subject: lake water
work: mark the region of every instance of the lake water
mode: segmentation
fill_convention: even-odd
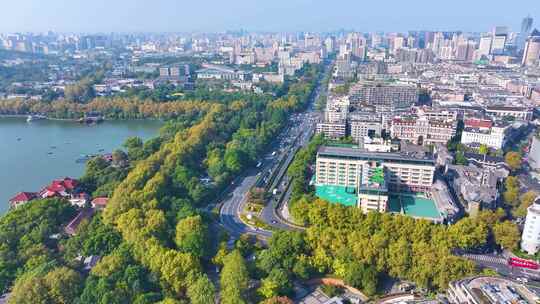
[[[22,118],[0,118],[0,214],[5,212],[9,207],[8,200],[20,191],[36,192],[49,183],[53,179],[65,177],[80,177],[84,171],[84,163],[76,163],[77,159],[86,154],[111,153],[114,149],[120,148],[127,137],[136,136],[147,139],[157,136],[158,131],[162,124],[160,121],[107,121],[97,125],[85,125],[74,122],[42,120],[28,123]]]

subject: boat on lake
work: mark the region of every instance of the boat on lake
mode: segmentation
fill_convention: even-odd
[[[26,121],[29,122],[35,121],[38,120],[46,119],[47,117],[43,115],[28,115]]]
[[[76,163],[86,163],[86,162],[94,157],[99,156],[95,154],[82,154],[77,160],[76,158]]]

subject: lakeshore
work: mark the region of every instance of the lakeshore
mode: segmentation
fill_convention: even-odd
[[[121,147],[126,138],[133,136],[138,136],[144,139],[148,139],[157,135],[162,122],[154,120],[118,121],[104,121],[98,124],[88,125],[65,120],[39,120],[27,123],[25,119],[26,115],[8,117],[4,115],[0,117],[0,181],[0,212],[4,213],[9,208],[8,199],[21,191],[37,191],[51,180],[66,177],[78,178],[83,174],[85,164],[77,161],[83,155],[109,153]]]

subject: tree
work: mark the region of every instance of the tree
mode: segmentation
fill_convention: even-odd
[[[112,161],[115,166],[119,166],[122,167],[126,165],[128,160],[128,156],[124,151],[120,150],[116,149],[118,150],[113,151],[112,156]]]
[[[483,155],[487,155],[489,152],[489,147],[487,145],[483,144],[481,144],[479,148],[479,153]]]
[[[376,270],[373,267],[365,265],[357,261],[348,261],[346,266],[345,273],[343,277],[345,284],[352,286],[356,288],[361,289],[367,294],[374,294],[376,291],[376,287],[378,283],[377,274]]]
[[[455,159],[455,163],[458,165],[465,165],[467,164],[467,160],[464,154],[464,152],[460,151],[459,150],[456,154]]]
[[[484,161],[486,157],[486,156],[489,152],[489,147],[487,145],[483,144],[481,144],[479,148],[479,153],[483,155],[484,155]]]
[[[500,222],[494,225],[493,230],[492,228],[495,239],[495,242],[502,248],[512,251],[518,248],[518,244],[521,237],[519,229],[516,224],[515,224],[510,221],[503,221],[505,222]]]
[[[187,294],[192,304],[203,304],[214,303],[215,287],[206,275],[202,273],[195,281],[195,282],[188,287]]]
[[[514,171],[519,169],[520,167],[521,169],[521,162],[522,164],[521,156],[519,152],[509,151],[505,156],[505,160],[506,164],[510,167],[510,169]]]
[[[516,217],[525,217],[527,213],[527,209],[534,201],[538,196],[538,195],[535,191],[529,190],[531,191],[528,191],[520,197],[520,203],[517,209],[513,211],[513,215]]]
[[[128,153],[129,159],[133,160],[137,160],[142,158],[143,156],[143,142],[141,138],[134,136],[132,137],[128,137],[124,143],[123,146],[127,149]]]
[[[274,297],[266,300],[260,303],[261,304],[294,304],[294,303],[290,298],[286,297],[281,297],[277,296],[279,297]]]
[[[289,280],[287,273],[282,269],[278,268],[274,268],[267,277],[262,280],[261,285],[258,291],[262,296],[268,299],[269,298],[282,295],[289,295],[292,291],[292,285]]]
[[[221,303],[226,304],[246,304],[244,294],[248,286],[249,276],[245,262],[239,251],[235,250],[225,257],[224,264],[221,274]]]
[[[74,303],[82,289],[82,277],[76,272],[66,267],[61,267],[55,269],[43,276],[29,274],[17,281],[13,289],[9,302],[12,303],[43,303],[66,304]]]
[[[478,221],[472,218],[466,218],[459,221],[453,225],[449,229],[449,234],[451,238],[459,248],[466,249],[470,249],[480,247],[484,245],[487,241],[488,230],[486,224]]]
[[[22,304],[31,303],[42,304],[46,304],[50,303],[50,299],[48,297],[48,291],[45,283],[42,278],[33,276],[28,276],[30,277],[21,278],[16,282],[11,293],[9,300],[9,304]]]
[[[83,282],[81,276],[76,272],[66,267],[61,267],[52,271],[45,275],[44,280],[48,288],[48,293],[53,303],[57,303],[66,304],[74,303],[76,298],[77,298],[82,290],[82,284]]]
[[[519,192],[519,180],[514,176],[510,176],[506,178],[505,183],[505,191],[503,194],[504,201],[508,204],[512,206],[517,206],[518,202]]]
[[[90,101],[91,99],[95,97],[95,92],[93,88],[94,83],[92,79],[88,78],[85,78],[74,84],[66,86],[64,94],[66,99],[73,102],[82,103]]]
[[[179,221],[176,227],[176,237],[175,239],[178,249],[184,252],[188,252],[198,257],[202,257],[205,253],[206,249],[207,238],[206,231],[207,229],[200,215],[188,217]]]

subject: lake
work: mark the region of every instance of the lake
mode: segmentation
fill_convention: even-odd
[[[109,153],[118,148],[124,143],[125,139],[131,136],[138,136],[144,139],[148,139],[158,135],[158,131],[163,122],[146,120],[120,121],[106,121],[97,125],[85,125],[70,121],[39,120],[29,123],[23,118],[0,118],[0,214],[5,212],[9,207],[8,200],[20,191],[37,192],[55,178],[70,177],[78,178],[83,174],[85,164],[75,162],[82,155],[104,153]]]

